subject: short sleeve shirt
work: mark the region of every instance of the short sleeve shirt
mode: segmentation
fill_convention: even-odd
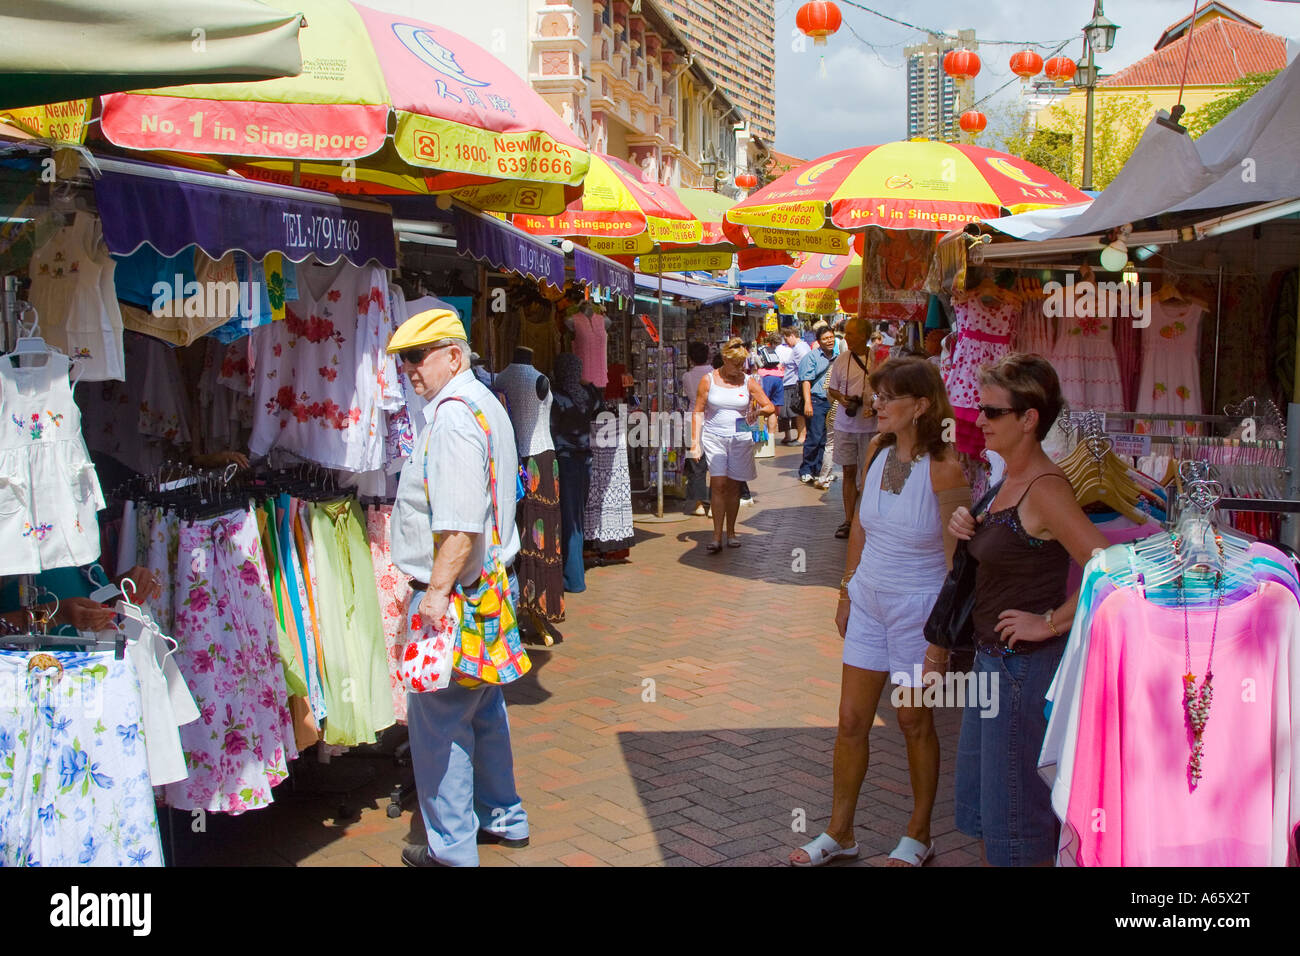
[[[875,417],[870,415],[871,407],[867,402],[872,393],[866,371],[857,365],[846,347],[835,359],[828,374],[828,387],[850,397],[864,397],[864,405],[854,417],[848,417],[842,404],[838,407],[833,425],[836,432],[855,433],[867,433],[876,431]]]
[[[812,382],[811,393],[815,396],[826,398],[827,378],[829,373],[822,375],[823,370],[827,369],[830,361],[819,347],[818,349],[810,351],[803,357],[799,365],[799,382],[808,381]]]
[[[478,535],[461,576],[462,585],[473,585],[483,565],[493,529],[493,513],[488,474],[488,439],[471,410],[461,401],[442,401],[454,397],[465,397],[483,411],[492,432],[491,444],[496,463],[498,520],[502,542],[501,561],[508,568],[518,553],[520,543],[515,521],[515,495],[518,460],[514,434],[506,411],[492,394],[467,369],[446,385],[429,404],[426,415],[433,418],[418,437],[413,454],[402,469],[391,523],[391,551],[395,566],[418,581],[428,582],[434,559],[433,532],[463,531]],[[426,450],[428,491],[425,496]]]

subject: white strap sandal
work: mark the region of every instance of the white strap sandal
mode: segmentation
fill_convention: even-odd
[[[904,835],[900,840],[897,846],[889,855],[889,859],[898,860],[914,867],[922,866],[934,856],[934,843],[927,847],[919,841]]]
[[[841,846],[838,841],[823,831],[817,838],[800,848],[809,856],[809,862],[801,862],[791,861],[791,865],[801,867],[813,867],[822,865],[836,859],[849,859],[856,858],[859,854],[859,848],[856,842],[850,847],[846,848]]]

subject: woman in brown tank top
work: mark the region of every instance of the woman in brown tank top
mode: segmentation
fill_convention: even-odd
[[[1070,558],[1085,565],[1094,550],[1109,544],[1078,506],[1068,480],[1040,446],[1064,406],[1058,378],[1050,363],[1036,355],[1010,354],[981,372],[980,427],[987,446],[1007,462],[1006,476],[987,512],[975,520],[964,507],[955,512],[948,527],[956,537],[970,540],[969,551],[977,561],[974,613],[978,699],[988,704],[968,703],[963,717],[956,767],[956,824],[962,832],[982,839],[985,863],[1004,866],[1051,864],[1057,849],[1057,822],[1050,805],[1050,791],[1037,775],[1037,761],[1046,727],[1045,696],[1055,673],[1074,615],[1078,594],[1065,595]]]

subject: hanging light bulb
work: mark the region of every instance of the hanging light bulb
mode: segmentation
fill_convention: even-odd
[[[1128,251],[1126,243],[1121,239],[1116,239],[1102,250],[1100,256],[1100,262],[1102,269],[1108,272],[1119,272],[1123,270],[1128,261]]]
[[[1123,282],[1132,287],[1136,288],[1139,282],[1139,278],[1137,270],[1133,263],[1130,260],[1125,266],[1121,277]]]

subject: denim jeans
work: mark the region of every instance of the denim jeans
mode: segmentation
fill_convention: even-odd
[[[956,759],[955,810],[957,828],[963,833],[983,840],[987,860],[993,866],[1028,866],[1054,859],[1058,846],[1058,822],[1051,807],[1051,791],[1036,771],[1046,727],[1045,698],[1064,650],[1063,644],[1032,653],[997,656],[981,652],[975,654],[976,680],[989,683],[990,694],[996,694],[997,710],[984,716],[979,704],[968,704],[963,715]]]
[[[576,455],[562,454],[558,456],[559,472],[559,494],[561,509],[561,537],[563,560],[564,591],[577,593],[585,590],[585,573],[583,559],[585,506],[590,483],[591,455]]]
[[[814,478],[818,477],[821,471],[825,449],[827,417],[830,405],[827,398],[812,394],[812,413],[808,420],[802,460],[799,471],[800,478],[805,475]]]

